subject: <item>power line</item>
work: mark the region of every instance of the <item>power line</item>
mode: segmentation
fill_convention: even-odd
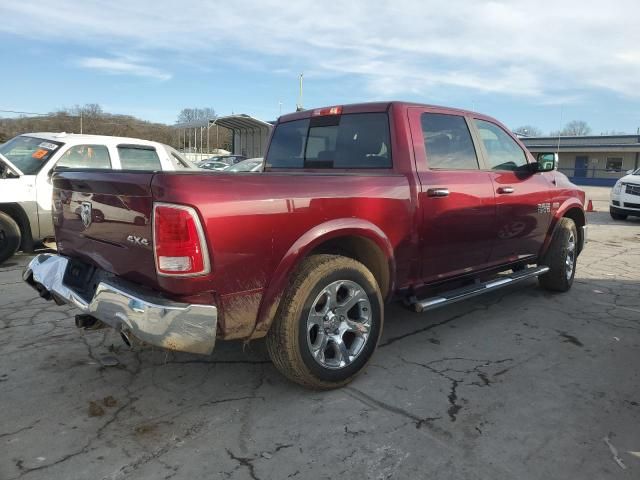
[[[10,110],[6,110],[0,109],[0,112],[5,113],[24,114],[29,115],[33,115],[44,116],[51,115],[48,113],[43,113],[29,112]]]

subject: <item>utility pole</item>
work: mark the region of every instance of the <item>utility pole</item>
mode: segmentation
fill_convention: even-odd
[[[83,134],[83,114],[81,109],[80,112],[80,134]]]
[[[303,73],[301,73],[299,77],[299,100],[296,109],[296,111],[300,111],[304,110],[303,105]]]

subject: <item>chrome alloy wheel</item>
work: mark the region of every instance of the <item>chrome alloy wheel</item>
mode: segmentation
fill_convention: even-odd
[[[358,283],[348,280],[340,280],[330,284],[321,291],[312,303],[307,320],[307,342],[311,355],[320,366],[330,369],[340,369],[352,363],[361,353],[369,338],[371,327],[371,304],[365,291]]]
[[[566,275],[567,279],[571,279],[573,274],[575,262],[576,248],[575,234],[571,232],[568,239],[567,244],[567,253],[565,261],[565,267]]]

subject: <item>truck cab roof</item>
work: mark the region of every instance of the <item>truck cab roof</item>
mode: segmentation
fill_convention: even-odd
[[[464,115],[472,115],[481,118],[490,118],[485,115],[472,111],[456,108],[402,101],[385,101],[381,102],[369,102],[340,105],[334,106],[341,109],[341,114],[381,112],[388,111],[391,107],[425,107],[445,111],[453,114]],[[278,123],[307,118],[317,115],[320,110],[326,110],[333,107],[320,108],[313,108],[283,115],[278,119]]]

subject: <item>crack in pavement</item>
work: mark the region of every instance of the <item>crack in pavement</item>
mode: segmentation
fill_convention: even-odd
[[[396,336],[388,339],[384,342],[379,344],[377,348],[383,348],[388,346],[396,342],[412,336],[420,334],[441,326],[445,325],[453,321],[468,315],[476,312],[483,309],[479,308],[475,308],[470,311],[455,315],[451,317],[440,322],[428,325],[417,330]]]
[[[447,357],[429,362],[425,363],[410,361],[400,356],[400,360],[405,364],[419,366],[445,379],[450,382],[450,389],[447,398],[449,405],[447,413],[451,422],[455,422],[462,407],[458,402],[458,396],[457,389],[464,382],[463,378],[455,378],[449,372],[459,373],[463,375],[469,375],[474,374],[480,379],[482,383],[474,382],[466,383],[467,386],[476,386],[480,387],[489,386],[490,382],[486,372],[482,371],[481,368],[508,362],[512,362],[513,358],[509,358],[498,360],[480,360],[461,357]],[[449,368],[440,369],[433,367],[433,365],[453,361],[457,361],[478,362],[473,368],[464,370]],[[500,374],[506,373],[506,370],[501,370]]]
[[[19,429],[12,432],[9,432],[0,434],[0,438],[16,435],[24,431],[30,430],[31,429],[37,424],[40,422],[40,419],[34,422],[30,425]]]
[[[343,387],[347,394],[359,401],[370,407],[382,409],[401,416],[410,420],[415,425],[416,429],[421,429],[422,426],[430,427],[432,430],[436,431],[431,422],[442,418],[440,417],[421,417],[399,407],[394,406],[373,397],[351,386]],[[437,437],[430,435],[433,439],[442,445],[450,448],[450,446]]]
[[[254,480],[260,480],[260,478],[256,475],[254,461],[258,460],[261,458],[271,458],[272,455],[284,449],[293,447],[293,444],[277,444],[275,449],[272,451],[264,452],[260,455],[251,457],[241,457],[234,454],[229,448],[224,448],[229,457],[234,461],[238,463],[238,466],[232,471],[235,471],[239,468],[244,467],[248,469],[250,477]],[[263,455],[267,454],[268,456]]]

